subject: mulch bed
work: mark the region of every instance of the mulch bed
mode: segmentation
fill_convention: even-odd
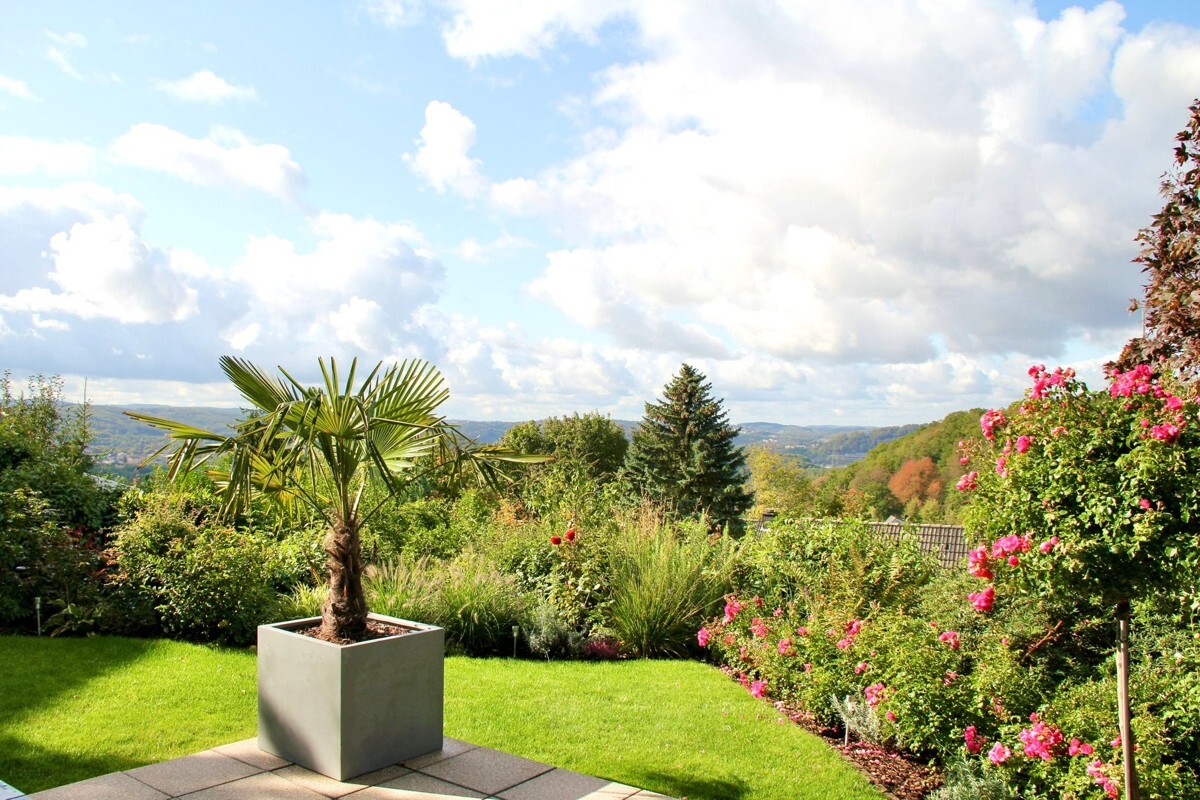
[[[779,713],[795,724],[822,738],[867,777],[870,782],[890,797],[899,800],[924,800],[944,782],[941,772],[905,753],[898,752],[884,746],[854,741],[845,746],[843,731],[819,723],[810,712],[775,701],[773,705]],[[722,669],[732,678],[737,678],[731,670]]]

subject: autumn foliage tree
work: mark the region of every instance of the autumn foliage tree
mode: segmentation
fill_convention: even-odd
[[[924,501],[940,492],[939,470],[931,457],[925,457],[906,461],[901,467],[888,481],[888,488],[901,502],[906,504],[913,500]]]

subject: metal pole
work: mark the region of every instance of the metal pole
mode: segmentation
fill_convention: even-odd
[[[519,630],[519,626],[513,624],[512,628],[513,642],[513,658],[515,659],[517,656],[517,650]]]
[[[39,596],[35,598],[35,605],[37,621],[37,635],[42,637],[42,627],[41,616],[42,598]]]

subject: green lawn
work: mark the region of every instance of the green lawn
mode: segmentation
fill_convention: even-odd
[[[821,741],[792,725],[779,723],[771,707],[753,698],[713,668],[693,662],[650,661],[595,663],[449,658],[446,663],[446,734],[551,764],[695,800],[749,800],[753,798],[856,800],[883,797]],[[0,638],[0,778],[27,792],[187,754],[255,735],[255,667],[253,653],[163,641],[114,638],[64,639]]]

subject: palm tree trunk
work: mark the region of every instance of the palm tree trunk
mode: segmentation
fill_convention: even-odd
[[[327,555],[327,566],[329,573],[329,590],[322,608],[322,635],[328,638],[359,641],[366,632],[367,606],[362,585],[363,561],[357,520],[336,520],[323,545]]]

